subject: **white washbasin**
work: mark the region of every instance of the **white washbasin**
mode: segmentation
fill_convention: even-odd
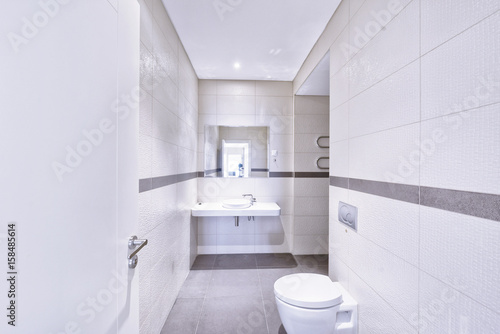
[[[227,209],[244,209],[250,207],[252,204],[250,200],[246,199],[227,199],[222,202],[222,206]]]
[[[199,203],[195,205],[192,209],[192,216],[199,217],[229,216],[279,216],[281,212],[280,207],[274,202],[257,202],[252,203],[254,204],[246,208],[241,208],[231,209],[225,208],[221,202],[217,202]]]

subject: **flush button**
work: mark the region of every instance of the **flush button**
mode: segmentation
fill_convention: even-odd
[[[339,201],[338,212],[338,220],[342,223],[352,228],[357,231],[357,208],[349,204]]]

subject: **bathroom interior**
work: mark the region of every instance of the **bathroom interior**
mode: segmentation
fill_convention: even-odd
[[[130,306],[130,312],[119,311],[111,321],[102,315],[114,307],[94,308],[93,317],[82,317],[78,301],[100,294],[102,283],[74,292],[74,304],[49,311],[50,322],[35,317],[28,325],[51,334],[74,320],[84,332],[122,333],[161,334],[249,333],[262,334],[294,334],[283,327],[283,314],[277,309],[275,283],[286,275],[320,274],[341,290],[357,327],[349,332],[336,327],[325,333],[394,334],[440,333],[500,333],[500,3],[496,0],[473,1],[395,0],[360,0],[320,1],[313,13],[324,20],[307,50],[294,43],[293,36],[313,34],[314,28],[300,24],[300,12],[284,0],[271,5],[261,1],[219,0],[202,2],[165,0],[110,0],[90,5],[60,0],[48,22],[29,38],[16,41],[17,54],[4,56],[20,72],[6,75],[17,83],[27,76],[22,69],[35,56],[44,69],[27,66],[27,71],[41,71],[43,77],[32,82],[32,92],[53,77],[61,89],[72,89],[81,106],[47,87],[17,110],[31,110],[35,104],[47,112],[45,117],[61,117],[57,138],[36,126],[38,115],[26,122],[21,113],[2,125],[3,138],[13,138],[25,152],[30,152],[29,134],[48,144],[27,158],[12,152],[17,160],[40,164],[40,171],[33,172],[26,166],[23,178],[4,178],[5,184],[29,182],[42,189],[79,186],[94,195],[86,196],[55,189],[49,203],[81,202],[74,228],[55,224],[67,214],[55,218],[41,204],[31,232],[23,231],[25,247],[44,247],[58,256],[57,264],[41,264],[20,252],[27,276],[77,265],[62,255],[61,248],[74,250],[85,266],[97,266],[110,277],[109,269],[119,260],[104,260],[98,251],[87,253],[90,242],[80,246],[77,238],[95,238],[95,228],[102,229],[102,243],[118,254],[121,250],[111,240],[129,237],[118,223],[108,225],[86,213],[88,206],[110,211],[111,220],[127,222],[139,239],[147,239],[147,245],[139,251],[137,267],[129,272],[129,295],[112,294],[108,305]],[[106,85],[102,77],[120,77],[121,46],[133,48],[140,91],[136,104],[126,102],[138,117],[116,111],[117,131],[102,120],[111,101],[99,95],[89,102],[90,92],[130,91],[130,87]],[[226,45],[250,33],[241,23],[256,17],[274,23],[269,29],[279,30],[279,23],[296,21],[290,40],[256,43],[216,59],[197,42],[204,39]],[[278,207],[245,214],[228,214],[225,207],[203,211],[204,205],[251,198],[250,209],[268,202]],[[104,137],[86,137],[93,144],[86,155],[80,154],[74,135],[99,123]],[[38,43],[71,25],[74,36],[55,38],[53,43],[69,42],[59,56]],[[19,298],[27,306],[30,293],[38,302],[27,307],[34,312],[47,296],[38,294],[41,283],[27,282]],[[27,195],[25,189],[2,199],[11,210],[17,206],[10,197],[26,196],[30,203],[47,195],[41,190]],[[57,229],[58,243],[46,245],[35,236],[46,234]],[[296,68],[287,68],[279,59],[298,51]],[[67,283],[43,281],[47,291],[71,289]],[[135,49],[121,39],[120,31],[136,36],[140,44]],[[73,45],[82,45],[76,62],[63,58]],[[259,63],[243,56],[264,51],[269,63]],[[76,112],[56,114],[51,96],[60,99],[61,111],[72,107]],[[52,163],[62,156],[81,158],[66,166]],[[97,9],[104,13],[86,22],[74,13],[84,11],[90,18]],[[118,199],[111,209],[101,206],[107,195]],[[199,22],[212,22],[214,29],[206,32],[196,28]],[[102,181],[99,175],[106,169],[119,181]],[[96,66],[95,74],[79,74],[77,67]],[[4,96],[8,106],[19,104],[16,96]],[[73,281],[91,282],[87,272]],[[94,112],[90,121],[74,115]],[[95,178],[99,184],[86,184],[85,177]],[[106,64],[116,66],[114,73],[107,73]],[[131,165],[130,171],[119,171],[121,165]],[[196,41],[185,37],[190,34],[200,35]],[[12,17],[23,17],[22,7]],[[337,310],[337,322],[345,320]],[[135,196],[124,197],[131,188]]]

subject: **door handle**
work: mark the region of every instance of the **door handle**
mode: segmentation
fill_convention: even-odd
[[[128,260],[128,264],[129,268],[134,269],[137,265],[138,261],[138,257],[137,254],[142,248],[148,244],[148,240],[146,239],[138,239],[137,236],[131,236],[129,239],[128,245],[129,249],[133,249],[139,246],[136,250],[131,253],[127,258]]]

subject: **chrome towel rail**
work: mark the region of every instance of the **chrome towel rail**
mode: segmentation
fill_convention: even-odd
[[[139,246],[138,248],[127,257],[128,261],[128,264],[129,268],[134,269],[137,265],[138,261],[138,257],[137,254],[142,248],[148,244],[148,240],[146,239],[138,239],[137,236],[131,236],[129,239],[128,245],[129,249],[133,249],[137,246]]]
[[[320,148],[329,148],[329,142],[327,146],[321,145],[320,142],[321,139],[329,139],[329,136],[319,136],[316,141],[317,146]]]
[[[319,163],[321,159],[322,160],[326,160],[328,159],[329,161],[329,157],[321,157],[319,158],[318,158],[316,162],[317,168],[322,169],[329,169],[329,167],[321,167]]]

